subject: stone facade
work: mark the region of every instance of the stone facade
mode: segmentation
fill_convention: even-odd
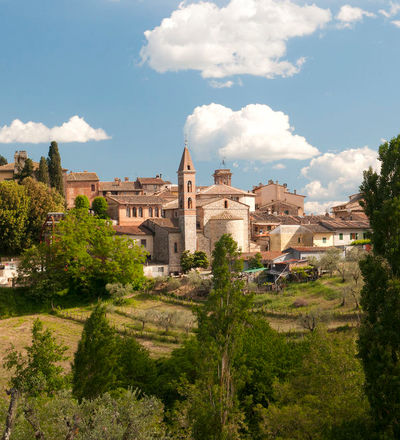
[[[303,226],[299,225],[280,225],[270,233],[270,251],[282,251],[290,247],[303,246],[313,246],[313,232]]]
[[[90,204],[93,202],[94,198],[99,195],[99,179],[96,173],[84,171],[85,172],[71,172],[66,175],[65,184],[65,193],[66,197],[67,207],[69,209],[74,207],[76,197],[79,195],[84,195],[88,197]]]

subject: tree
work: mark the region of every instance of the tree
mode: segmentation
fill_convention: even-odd
[[[135,290],[139,289],[145,281],[143,273],[143,265],[146,253],[143,249],[136,245],[134,241],[123,237],[116,236],[110,222],[94,217],[84,210],[70,210],[57,226],[53,240],[34,247],[26,251],[23,256],[19,268],[19,282],[38,295],[48,295],[46,288],[51,287],[51,294],[67,289],[72,291],[94,295],[104,294],[106,284],[111,283],[131,284]]]
[[[38,169],[36,173],[36,177],[39,182],[44,183],[46,186],[50,186],[50,180],[48,166],[46,159],[42,156],[40,159],[39,165]]]
[[[207,254],[203,251],[195,251],[193,254],[193,262],[194,268],[200,268],[207,269],[209,265],[209,260],[208,262]]]
[[[90,203],[88,197],[85,195],[78,195],[75,199],[75,208],[78,209],[82,209],[89,210],[90,208]]]
[[[373,252],[360,262],[364,283],[361,294],[361,304],[363,311],[362,321],[359,334],[359,354],[362,360],[365,374],[365,389],[370,403],[376,431],[380,438],[391,439],[400,438],[400,271],[400,136],[379,146],[380,174],[370,169],[364,172],[364,179],[360,189],[364,200],[363,207],[372,227],[371,240]]]
[[[213,253],[212,271],[213,275],[213,288],[204,307],[197,311],[198,327],[198,337],[200,348],[200,377],[190,389],[188,400],[188,416],[191,426],[194,439],[210,438],[215,439],[239,439],[239,432],[243,424],[244,414],[240,411],[237,393],[237,371],[234,364],[234,360],[240,348],[242,332],[247,319],[252,298],[243,294],[244,282],[238,277],[242,267],[237,244],[230,235],[224,234],[216,244]]]
[[[203,251],[196,251],[192,254],[188,249],[182,252],[180,261],[181,265],[182,272],[185,273],[189,272],[192,269],[198,268],[202,268],[206,269],[209,265],[207,254]]]
[[[320,267],[324,270],[328,271],[329,272],[331,277],[332,277],[333,273],[337,268],[337,264],[340,257],[341,251],[337,248],[330,248],[323,254],[320,260]]]
[[[85,323],[72,366],[73,380],[73,394],[80,402],[83,398],[92,399],[110,390],[116,388],[117,381],[118,367],[117,362],[118,358],[117,341],[115,330],[111,327],[106,317],[106,310],[104,305],[98,304]]]
[[[13,181],[4,181],[0,183],[0,253],[4,255],[17,255],[25,248],[31,246],[31,238],[27,233],[29,221],[30,200],[25,188]]]
[[[2,166],[8,164],[8,161],[7,160],[4,156],[0,155],[0,166]]]
[[[261,253],[257,252],[253,257],[249,259],[248,264],[249,269],[263,268],[264,266],[262,262],[262,257]]]
[[[52,141],[49,148],[48,159],[47,158],[48,164],[48,169],[51,187],[55,188],[60,194],[64,193],[63,173],[61,165],[61,160],[58,148],[57,142]]]
[[[193,258],[193,254],[188,250],[184,250],[181,255],[180,261],[182,272],[185,273],[189,272],[193,267],[193,262],[194,264]]]
[[[16,176],[20,184],[25,178],[29,177],[32,177],[34,174],[34,168],[33,161],[29,158],[28,157],[25,161],[23,168],[22,168]]]
[[[100,196],[94,199],[92,203],[92,209],[97,217],[104,219],[108,219],[107,209],[108,211],[108,204],[105,198]]]

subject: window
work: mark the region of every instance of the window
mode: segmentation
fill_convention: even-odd
[[[163,273],[164,271],[164,267],[158,267],[158,271],[159,273]]]
[[[131,211],[130,207],[127,206],[126,209],[126,217],[131,217]]]
[[[339,240],[343,240],[343,233],[339,233]]]
[[[148,215],[149,217],[153,217],[153,209],[154,208],[150,207],[148,209]]]
[[[166,215],[165,213],[165,210],[161,210],[161,215],[164,219]]]
[[[190,194],[192,191],[192,182],[189,180],[187,183],[187,190]]]
[[[178,245],[175,241],[174,246],[174,252],[177,253],[178,253]]]
[[[357,240],[358,238],[358,233],[350,233],[350,240]]]
[[[326,243],[327,241],[326,237],[323,237],[322,240],[323,243]]]
[[[138,215],[139,217],[143,217],[143,209],[144,208],[140,207],[138,209]]]
[[[188,201],[188,209],[192,209],[192,200],[189,196]]]
[[[141,246],[146,247],[147,241],[146,239],[141,239]]]
[[[190,170],[191,169],[190,165],[187,165],[187,170]]]
[[[298,237],[298,243],[301,243],[301,237]]]
[[[225,199],[224,204],[225,209],[228,208],[228,201],[226,200]]]
[[[179,208],[181,208],[182,210],[183,206],[183,201],[181,197],[179,200]]]
[[[289,215],[289,211],[287,210],[286,210],[283,212],[287,215]]]
[[[93,183],[91,186],[91,191],[94,192],[95,190],[95,186]]]
[[[155,217],[159,217],[159,208],[157,207],[155,207]]]
[[[137,217],[137,209],[138,208],[134,207],[132,209],[132,215],[133,217]]]
[[[363,234],[363,239],[367,239],[368,237],[368,235],[365,231]]]

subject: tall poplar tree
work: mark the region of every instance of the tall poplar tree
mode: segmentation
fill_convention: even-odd
[[[364,173],[364,180],[360,188],[364,199],[364,209],[369,219],[372,229],[371,238],[373,252],[360,262],[365,284],[361,296],[361,303],[363,310],[363,317],[359,337],[359,354],[362,360],[365,373],[365,386],[378,436],[387,440],[400,438],[400,136],[379,146],[380,174],[370,169]]]
[[[49,171],[46,159],[42,156],[40,159],[39,166],[36,176],[38,181],[43,183],[48,186],[50,185]]]
[[[58,142],[52,141],[49,148],[48,159],[48,169],[50,181],[50,186],[56,188],[62,195],[64,191],[63,174],[61,164],[61,160],[58,148]]]

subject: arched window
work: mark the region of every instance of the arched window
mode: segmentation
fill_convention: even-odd
[[[181,197],[179,200],[179,208],[183,208],[183,201]]]
[[[190,194],[192,191],[192,182],[189,180],[187,183],[187,190]]]
[[[187,164],[187,170],[190,170],[191,169],[189,164],[188,166]]]
[[[192,201],[192,200],[189,196],[188,201],[188,209],[192,209],[192,204],[193,206]]]
[[[155,217],[159,217],[159,208],[157,207],[155,207]]]
[[[153,208],[151,207],[148,208],[148,213],[149,217],[153,217]]]
[[[224,202],[224,207],[227,208],[228,208],[228,202],[226,199]]]
[[[139,217],[143,217],[143,208],[141,207],[139,207],[138,211]]]
[[[127,206],[126,209],[126,217],[131,217],[131,211],[130,207]]]
[[[177,253],[178,251],[178,245],[175,241],[174,246],[174,252]]]
[[[133,217],[137,217],[137,208],[135,207],[132,208],[133,216]]]

